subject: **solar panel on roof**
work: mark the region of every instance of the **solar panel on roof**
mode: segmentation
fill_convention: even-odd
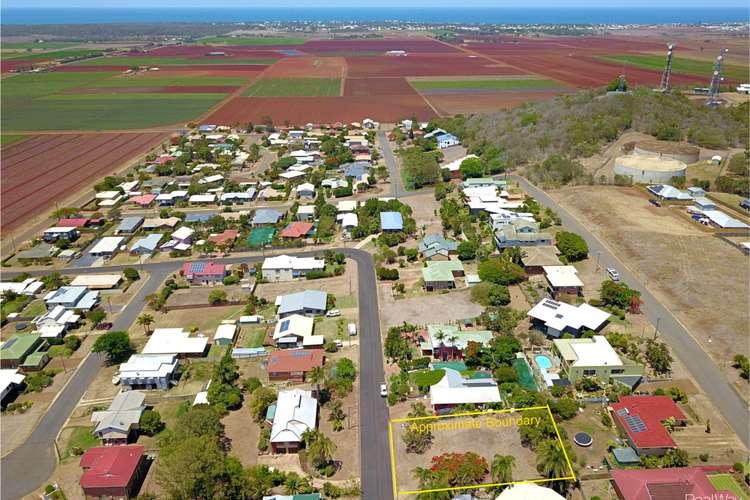
[[[205,263],[199,262],[195,263],[191,263],[190,268],[190,272],[193,273],[200,273],[204,271],[205,267]]]
[[[627,408],[624,408],[617,410],[616,414],[622,417],[627,416],[629,412]]]
[[[288,330],[290,322],[289,320],[285,320],[281,322],[280,328],[280,332],[285,332]]]
[[[292,353],[292,356],[297,357],[307,357],[308,355],[308,353],[304,351],[297,351]]]
[[[19,338],[12,338],[6,342],[2,345],[2,349],[7,349],[11,347],[18,339]]]
[[[647,429],[645,424],[638,415],[629,415],[625,417],[625,421],[628,426],[633,433],[637,433],[646,431]]]

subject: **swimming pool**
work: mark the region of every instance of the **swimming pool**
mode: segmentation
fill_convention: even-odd
[[[539,354],[541,355],[536,355],[534,358],[535,362],[539,368],[548,369],[552,368],[553,365],[551,360],[548,356]]]

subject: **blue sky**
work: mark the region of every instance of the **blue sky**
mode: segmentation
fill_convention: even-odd
[[[214,0],[208,3],[202,0],[130,0],[126,2],[119,0],[2,0],[3,8],[28,8],[32,7],[45,8],[122,8],[126,5],[131,8],[173,7],[190,8],[248,8],[257,7],[261,8],[276,7],[333,7],[352,8],[352,2],[348,0],[309,0],[302,3],[298,0],[276,0],[270,4],[266,1],[240,0]],[[378,1],[356,3],[361,7],[428,7],[441,8],[502,7],[515,8],[550,7],[599,8],[615,6],[599,0],[567,0],[563,1],[543,0],[506,1],[490,0],[463,0],[459,7],[454,1],[428,0],[410,0],[407,5],[403,0],[380,0]],[[625,4],[617,5],[618,7],[642,8],[646,7],[659,8],[670,8],[708,7],[706,0],[631,0]],[[714,7],[734,7],[747,8],[747,0],[716,0],[709,4]]]

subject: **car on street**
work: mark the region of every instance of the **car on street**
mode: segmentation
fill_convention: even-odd
[[[349,323],[348,326],[348,332],[350,336],[355,336],[357,335],[357,331],[356,324],[354,323]]]
[[[619,273],[616,269],[612,268],[607,268],[607,274],[610,279],[615,282],[619,282],[620,281],[620,277]]]
[[[326,317],[337,317],[341,315],[341,314],[340,310],[336,309],[333,309],[326,312]]]
[[[387,385],[385,383],[381,383],[383,384],[380,384],[380,396],[382,397],[386,397],[388,393],[387,389]]]

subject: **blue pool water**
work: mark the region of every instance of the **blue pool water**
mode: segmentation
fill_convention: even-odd
[[[552,368],[552,362],[549,357],[548,357],[544,355],[536,355],[534,358],[536,364],[541,368],[548,369]]]

